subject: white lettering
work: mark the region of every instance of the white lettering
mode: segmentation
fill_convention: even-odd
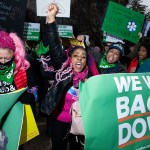
[[[147,117],[147,123],[150,131],[150,116]]]
[[[117,102],[116,103],[117,107],[116,105],[117,109],[117,111],[118,119],[126,117],[129,115],[129,107],[128,106],[129,102],[129,98],[125,96],[124,97],[120,97],[116,99]]]
[[[147,102],[147,107],[150,112],[150,95]]]
[[[146,125],[146,121],[144,119],[140,118],[139,118],[135,120],[132,127],[132,133],[135,138],[140,138],[144,136],[146,132],[147,126]],[[138,124],[141,124],[142,127],[140,128],[142,129],[141,132],[142,133],[138,133],[136,129],[136,128]]]
[[[119,145],[121,145],[129,141],[129,140],[131,136],[131,127],[129,123],[125,123],[120,125],[119,126]],[[125,138],[123,135],[124,131],[123,133],[124,129],[125,131],[127,130],[127,134]],[[125,129],[126,129],[126,130],[125,130]]]
[[[143,76],[142,77],[149,89],[150,89],[150,76],[145,76],[147,77]]]
[[[142,87],[141,87],[136,86],[142,83],[139,81],[139,77],[137,76],[131,76],[132,84],[132,90],[135,91],[142,90]]]
[[[120,82],[117,77],[114,77],[115,82],[117,86],[118,92],[121,93],[122,93],[124,87],[125,91],[125,92],[129,91],[129,89],[131,81],[131,78],[132,77],[128,76],[126,81],[125,77],[120,77]]]
[[[140,113],[145,113],[146,111],[143,100],[142,95],[136,95],[134,101],[133,102],[133,106],[132,104],[130,115],[133,115],[136,111],[140,111]]]

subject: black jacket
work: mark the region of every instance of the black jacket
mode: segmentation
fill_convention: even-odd
[[[49,50],[48,54],[49,54],[51,58],[51,62],[54,68],[54,70],[56,70],[60,73],[61,73],[69,67],[69,66],[64,67],[60,72],[59,68],[60,70],[62,68],[62,64],[67,60],[67,58],[62,48],[59,37],[57,29],[56,24],[54,21],[53,23],[47,24],[45,26],[44,35],[46,36],[43,36],[43,42],[44,46],[48,46],[46,45],[49,44]],[[70,72],[64,73],[62,77],[60,74],[61,78],[61,80],[62,81],[58,82],[56,75],[54,79],[54,84],[48,91],[45,97],[42,102],[41,107],[41,111],[46,114],[48,115],[52,113],[52,112],[58,105],[63,96],[64,89],[69,86],[67,86],[70,82],[71,84],[72,78],[71,70]]]

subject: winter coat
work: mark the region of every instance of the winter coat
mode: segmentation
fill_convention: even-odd
[[[139,61],[137,57],[133,59],[130,64],[128,68],[128,71],[129,73],[134,72],[139,73],[146,72],[150,72],[150,58],[146,58],[148,59],[146,60],[145,61],[143,64],[139,64]]]
[[[53,86],[50,88],[49,89],[45,97],[42,102],[41,107],[41,111],[49,116],[53,111],[56,107],[58,108],[54,111],[61,110],[64,104],[66,93],[71,87],[72,85],[72,79],[73,73],[72,68],[70,65],[69,59],[63,50],[61,45],[57,29],[56,23],[54,21],[53,23],[47,24],[46,24],[43,36],[43,42],[44,46],[47,46],[47,43],[49,43],[49,52],[48,52],[50,56],[52,65],[54,68],[56,74],[55,75]],[[89,74],[88,76],[90,76]],[[57,113],[56,111],[55,113]]]

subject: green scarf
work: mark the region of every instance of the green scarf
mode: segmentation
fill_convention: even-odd
[[[4,81],[8,83],[12,83],[14,79],[14,74],[13,76],[14,70],[14,69],[16,66],[14,62],[9,66],[9,67],[3,70],[0,70],[0,80]]]
[[[107,62],[105,57],[107,57],[105,56],[103,57],[101,58],[103,59],[101,59],[98,67],[101,68],[112,68],[116,66],[116,64],[110,64]]]
[[[38,50],[36,52],[37,56],[38,55],[46,54],[48,52],[49,48],[49,46],[46,47],[44,46],[42,40],[39,45]]]
[[[143,60],[139,60],[139,64],[141,65],[145,63],[146,60],[147,62],[147,58]]]

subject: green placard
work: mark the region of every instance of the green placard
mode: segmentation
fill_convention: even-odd
[[[15,92],[8,93],[4,94],[0,94],[0,123],[2,118],[6,113],[7,113],[16,102],[18,99],[26,89],[27,88],[23,88],[23,89],[15,91]]]
[[[102,26],[102,30],[107,32],[120,38],[125,39],[134,43],[138,43],[139,39],[138,33],[141,32],[144,20],[144,15],[132,10],[114,2],[110,1],[108,6],[104,21]]]
[[[118,74],[100,75],[92,77],[87,80],[83,83],[80,83],[79,92],[79,99],[81,110],[81,115],[82,117],[85,136],[85,144],[84,146],[85,150],[150,150],[150,77],[149,73],[136,73],[129,74]]]
[[[61,37],[69,38],[73,38],[73,27],[68,25],[58,25],[58,30],[60,38]]]
[[[24,112],[24,104],[20,103],[22,102],[17,102],[12,108],[9,113],[6,119],[2,128],[5,132],[7,138],[7,142],[6,149],[9,150],[17,150],[19,146],[21,132],[23,120]]]
[[[25,88],[18,90],[13,92],[4,94],[0,94],[0,150],[5,150],[5,148],[8,150],[17,150],[19,145],[21,131],[23,119],[24,109],[24,105],[20,103],[22,102],[17,102],[20,95],[27,89]]]
[[[24,25],[23,35],[26,40],[39,41],[40,39],[40,24],[38,23],[31,23],[25,22]]]

